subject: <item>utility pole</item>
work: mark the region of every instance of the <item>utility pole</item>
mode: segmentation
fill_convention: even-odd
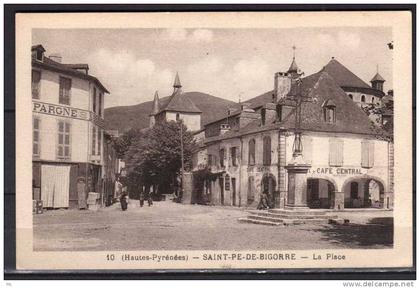
[[[177,195],[182,197],[184,188],[183,182],[184,168],[184,155],[183,138],[183,123],[182,119],[179,120],[180,126],[180,137],[181,155],[181,195]]]

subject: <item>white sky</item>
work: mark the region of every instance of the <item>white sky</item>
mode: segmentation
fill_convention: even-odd
[[[63,58],[63,63],[88,63],[90,68],[89,73],[97,77],[112,94],[106,96],[105,107],[139,104],[153,99],[154,92],[158,90],[161,98],[170,94],[175,74],[178,70],[184,91],[199,91],[237,102],[240,94],[243,101],[273,89],[273,76],[275,72],[287,70],[291,62],[293,53],[292,46],[296,46],[296,60],[299,67],[307,75],[317,72],[333,57],[344,65],[369,84],[378,64],[380,73],[386,80],[384,90],[392,89],[392,51],[386,45],[393,40],[391,28],[336,28],[252,29],[88,29],[68,30],[34,29],[33,34],[33,44],[42,44],[46,50],[46,55],[59,52]]]

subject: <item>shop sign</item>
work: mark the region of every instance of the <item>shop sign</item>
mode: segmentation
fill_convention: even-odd
[[[309,173],[314,174],[332,175],[336,176],[345,175],[362,175],[367,173],[366,169],[359,168],[355,168],[335,167],[315,167],[311,169],[310,169]]]
[[[230,191],[230,179],[229,175],[226,175],[225,178],[225,191]]]
[[[32,101],[33,107],[33,112],[51,115],[70,118],[83,120],[90,121],[94,122],[97,126],[104,127],[104,122],[99,116],[94,113],[89,111],[61,105],[50,104],[36,101]]]

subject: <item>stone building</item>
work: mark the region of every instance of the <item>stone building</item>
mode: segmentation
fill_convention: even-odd
[[[195,177],[192,203],[256,207],[262,192],[267,192],[276,208],[283,208],[293,200],[287,199],[288,179],[287,165],[293,160],[295,120],[295,102],[292,97],[298,95],[308,100],[301,105],[302,120],[301,124],[303,151],[303,158],[308,166],[306,194],[302,196],[305,203],[309,208],[339,209],[376,207],[381,208],[393,208],[393,143],[384,136],[384,131],[374,125],[367,115],[359,108],[362,96],[371,97],[378,102],[383,95],[381,91],[365,85],[363,81],[334,59],[318,72],[298,80],[299,70],[294,57],[288,72],[279,72],[274,75],[274,89],[241,104],[241,108],[236,111],[230,111],[226,117],[204,125],[204,138],[194,156],[194,173]]]
[[[104,139],[104,95],[109,92],[97,78],[89,74],[89,66],[85,64],[63,64],[61,57],[57,54],[47,57],[42,45],[32,46],[32,100],[33,122],[33,200],[42,200],[44,208],[86,208],[87,192],[101,192],[104,160],[104,151],[103,147]]]
[[[191,131],[197,131],[201,129],[200,125],[201,121],[201,116],[202,112],[188,97],[184,97],[182,90],[182,87],[178,73],[177,72],[174,82],[173,87],[174,89],[172,95],[164,101],[159,100],[158,92],[156,90],[153,102],[153,107],[150,116],[150,127],[154,126],[157,123],[164,121],[182,121],[185,126]]]

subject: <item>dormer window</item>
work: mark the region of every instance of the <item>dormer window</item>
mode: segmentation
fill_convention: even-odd
[[[41,62],[43,61],[45,49],[41,46],[43,45],[36,45],[38,46],[33,46],[31,50],[32,50],[32,58],[36,60]]]
[[[330,100],[326,100],[322,106],[323,108],[323,113],[324,121],[328,123],[335,123],[336,119],[336,107],[335,103],[332,100],[328,99]]]
[[[261,110],[261,121],[262,125],[265,125],[266,119],[266,109],[264,108],[262,109]]]

